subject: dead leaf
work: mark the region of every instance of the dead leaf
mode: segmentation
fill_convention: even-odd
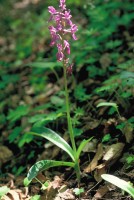
[[[125,145],[124,143],[117,143],[115,144],[114,144],[110,146],[106,149],[106,152],[104,156],[103,155],[103,160],[107,162],[108,162],[111,161],[109,162],[113,161],[113,162],[117,160],[120,156],[122,152]]]
[[[10,190],[7,194],[6,196],[8,196],[10,200],[20,200],[19,195],[15,190]]]
[[[67,185],[62,185],[59,190],[60,194],[61,193],[65,192],[68,188]]]
[[[11,158],[12,155],[13,157],[13,153],[12,152],[8,147],[4,146],[0,146],[0,168],[1,166],[1,165],[7,161]]]
[[[100,182],[102,180],[101,175],[106,173],[106,168],[105,164],[101,164],[97,166],[94,173],[94,177],[97,182]]]
[[[93,199],[95,200],[100,199],[109,191],[109,189],[106,185],[104,186],[100,186],[96,193],[97,194],[95,194]]]
[[[57,200],[74,200],[75,198],[75,196],[71,193],[73,193],[71,189],[67,189],[66,191],[61,193],[61,192],[57,194],[56,198],[54,199]]]
[[[89,165],[84,169],[84,172],[88,173],[93,171],[96,167],[98,165],[98,161],[102,158],[103,154],[103,147],[101,143],[98,145],[97,151],[93,159]]]
[[[83,126],[83,130],[85,131],[92,130],[98,127],[100,123],[100,121],[98,120],[92,120],[91,118],[89,123],[89,118],[88,120],[86,117],[86,119],[88,122],[87,124]]]
[[[89,152],[87,153],[92,152],[96,152],[97,141],[99,140],[95,139],[92,139],[92,141],[88,142],[85,147],[84,147],[82,151],[85,152]]]
[[[56,146],[54,146],[52,154],[52,159],[53,159],[59,154],[60,150],[60,148]]]
[[[111,118],[107,120],[103,120],[104,128],[103,133],[104,131],[104,135],[105,135],[110,132],[110,128],[112,125],[116,126],[117,124],[117,120],[113,118]]]
[[[62,181],[60,177],[56,176],[55,177],[55,178],[53,182],[50,182],[48,187],[45,191],[43,195],[41,196],[41,200],[46,200],[55,199],[57,194],[58,194],[58,189],[60,188],[61,184]]]
[[[50,182],[48,189],[47,187],[47,189],[41,197],[41,200],[46,200],[55,199],[56,196],[58,192],[58,190],[56,187],[55,190]]]
[[[25,191],[23,191],[19,189],[14,189],[10,190],[7,194],[3,196],[1,200],[30,200],[31,197],[28,195],[28,188],[24,188],[23,190]]]
[[[108,65],[110,65],[112,61],[109,53],[106,53],[102,55],[100,59],[100,62],[103,69],[104,67],[104,69],[108,67],[110,66]]]
[[[4,195],[1,199],[2,200],[11,200],[8,196]]]
[[[49,100],[49,96],[50,96],[56,92],[57,92],[61,89],[59,87],[55,85],[50,83],[50,85],[49,83],[46,87],[46,92],[43,94],[39,95],[35,98],[35,102],[33,103],[40,103],[41,104],[47,102]]]
[[[124,134],[126,139],[126,142],[129,143],[133,140],[134,136],[133,131],[134,130],[132,124],[130,123],[125,123],[125,125],[122,131],[123,131]]]
[[[54,190],[56,188],[60,188],[62,181],[62,180],[59,176],[55,176],[54,181],[52,183]]]

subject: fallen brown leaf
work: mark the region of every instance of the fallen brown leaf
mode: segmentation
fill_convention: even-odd
[[[134,136],[133,131],[134,130],[132,124],[130,123],[125,123],[125,125],[122,131],[123,131],[124,134],[126,139],[126,142],[129,143],[133,140]]]
[[[56,198],[54,199],[57,200],[74,200],[75,199],[75,195],[74,197],[73,193],[71,189],[67,189],[67,190],[61,193],[61,192],[57,194]]]
[[[92,139],[92,141],[88,142],[84,148],[83,148],[82,152],[89,152],[87,153],[92,152],[96,152],[96,147],[97,149],[96,145],[97,147],[97,139]]]
[[[15,190],[11,190],[7,193],[6,197],[9,197],[10,200],[20,200],[19,195]],[[7,199],[2,199],[5,200]]]
[[[13,157],[13,154],[11,150],[7,147],[2,145],[0,145],[0,168],[1,166],[1,165],[7,161],[11,158],[12,155]]]
[[[4,195],[1,199],[2,200],[11,200],[8,196]]]
[[[102,158],[103,154],[103,147],[101,143],[98,145],[97,151],[93,159],[89,165],[84,169],[84,172],[88,173],[93,171],[96,167],[98,165],[98,161]]]
[[[104,186],[100,186],[95,195],[94,196],[93,200],[101,199],[109,190],[109,189],[105,184]]]
[[[110,66],[110,65],[112,61],[109,53],[105,53],[101,56],[100,61],[102,68],[104,68],[104,69]]]
[[[101,175],[106,173],[106,168],[105,164],[101,164],[97,166],[94,173],[94,177],[97,182],[100,182],[102,180]]]
[[[55,199],[57,194],[58,194],[58,189],[60,188],[62,180],[59,178],[61,177],[55,176],[55,178],[53,182],[50,182],[48,187],[45,191],[43,195],[41,196],[41,200],[48,200]]]
[[[115,160],[116,161],[120,156],[122,152],[125,145],[124,143],[115,143],[117,144],[113,144],[106,149],[106,152],[104,156],[103,155],[103,160],[107,162],[112,161],[113,164]]]

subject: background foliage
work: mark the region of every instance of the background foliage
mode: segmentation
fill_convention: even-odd
[[[11,172],[18,175],[26,171],[27,164],[31,163],[35,155],[39,154],[44,148],[44,143],[40,140],[35,141],[32,135],[26,135],[25,132],[30,130],[31,126],[42,126],[46,125],[59,132],[64,135],[66,128],[64,93],[61,65],[56,62],[56,49],[49,48],[50,38],[48,30],[48,23],[49,15],[47,9],[48,5],[50,5],[50,1],[33,1],[1,0],[0,11],[1,18],[0,27],[0,46],[1,50],[0,69],[0,127],[1,131],[0,144],[7,145],[13,152],[13,156],[16,161],[9,159],[10,165],[6,165],[2,172]],[[67,3],[71,10],[74,17],[75,22],[79,27],[78,38],[77,42],[72,43],[72,54],[71,58],[74,63],[74,71],[72,77],[69,77],[70,92],[72,107],[73,124],[75,124],[75,134],[76,138],[85,137],[88,131],[89,136],[92,129],[95,129],[94,134],[98,140],[105,142],[110,142],[112,133],[107,132],[108,139],[104,138],[95,128],[94,121],[98,124],[102,121],[117,115],[116,111],[112,106],[105,109],[99,109],[95,106],[102,101],[111,101],[119,105],[119,109],[121,116],[125,117],[125,122],[119,122],[116,128],[118,133],[114,138],[119,138],[126,123],[133,128],[134,126],[134,118],[132,115],[134,108],[132,105],[134,93],[134,64],[133,60],[134,38],[133,32],[134,28],[134,3],[130,0],[125,1],[121,0],[105,1],[96,0],[83,2],[79,0],[68,0]],[[24,166],[22,161],[26,156],[26,151],[28,155]],[[134,159],[131,154],[131,162],[127,160],[130,166]],[[53,6],[57,6],[57,1],[53,1]]]

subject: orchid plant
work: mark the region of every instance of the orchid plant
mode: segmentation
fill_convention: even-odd
[[[71,52],[70,49],[70,45],[68,40],[69,36],[71,36],[73,40],[77,40],[77,38],[75,34],[78,29],[76,25],[74,24],[73,23],[71,19],[72,17],[69,10],[66,8],[66,4],[65,0],[60,0],[59,5],[59,10],[55,9],[53,6],[49,6],[48,9],[50,16],[49,22],[53,22],[54,25],[49,26],[49,28],[52,40],[51,41],[50,46],[56,46],[58,50],[57,55],[57,60],[63,64],[64,79],[65,93],[66,111],[67,115],[68,130],[70,135],[71,145],[71,147],[62,137],[52,130],[45,127],[39,127],[33,128],[31,132],[28,133],[30,134],[42,137],[49,140],[50,141],[68,153],[72,160],[72,162],[59,161],[51,160],[42,160],[33,165],[30,169],[27,175],[27,179],[30,183],[34,177],[35,179],[37,175],[40,171],[41,171],[45,170],[51,167],[60,166],[66,166],[73,167],[76,173],[78,183],[80,183],[80,170],[79,159],[81,152],[84,147],[92,138],[91,138],[87,140],[83,140],[80,144],[78,148],[76,146],[73,130],[71,117],[70,116],[70,107],[68,90],[67,77],[68,76],[72,74],[73,63],[70,63],[69,56]]]

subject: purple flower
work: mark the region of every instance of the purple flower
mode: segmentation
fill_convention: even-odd
[[[60,0],[60,3],[59,7],[60,7],[62,11],[66,9],[65,0]]]
[[[64,49],[65,49],[67,54],[70,54],[70,45],[67,40],[64,40]]]
[[[64,16],[66,20],[69,20],[72,16],[70,14],[70,9],[69,11],[65,11]]]
[[[58,52],[57,55],[57,59],[60,63],[63,59],[64,57],[64,55],[62,52]]]
[[[63,50],[62,44],[57,44],[58,52],[60,51],[64,51]]]
[[[58,31],[52,26],[49,26],[50,33],[52,38],[50,45],[50,46],[54,46],[56,43],[56,42],[59,38],[59,37],[56,32]]]
[[[73,39],[76,40],[77,40],[77,38],[75,34],[75,33],[78,29],[76,25],[74,23],[71,27],[71,31]]]
[[[56,14],[57,11],[56,10],[53,6],[49,6],[48,9],[49,13],[53,14],[51,15]]]
[[[58,61],[62,61],[64,57],[62,44],[57,44],[58,51],[57,55],[57,59]]]
[[[50,33],[51,35],[56,34],[57,31],[55,27],[54,26],[50,26],[48,27],[50,31]]]

